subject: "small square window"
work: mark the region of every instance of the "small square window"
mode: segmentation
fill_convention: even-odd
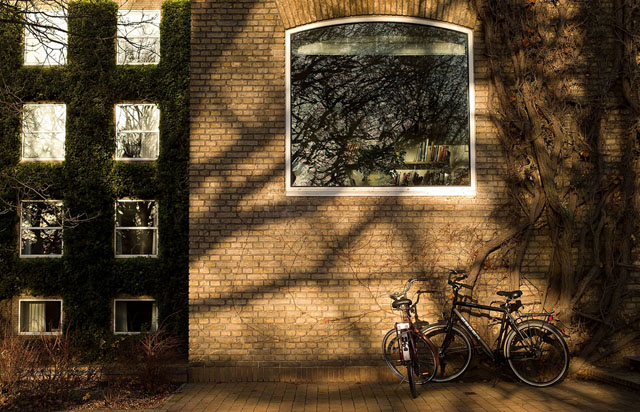
[[[41,300],[33,299],[19,300],[19,333],[27,335],[36,335],[61,334],[62,322],[63,316],[61,299],[43,299]]]
[[[114,302],[114,334],[135,334],[150,331],[156,331],[158,327],[158,312],[155,300],[151,299],[116,299]]]
[[[67,20],[63,11],[57,10],[52,10],[45,12],[29,12],[25,13],[25,18],[27,23],[24,30],[24,65],[31,66],[49,66],[62,65],[66,64],[67,50]]]
[[[160,114],[158,108],[155,104],[121,104],[116,106],[116,160],[129,160],[148,161],[157,159],[159,151],[159,120]]]
[[[21,218],[20,253],[21,257],[58,257],[62,256],[63,250],[63,219],[62,202],[58,201],[21,201]]]
[[[65,136],[66,108],[65,104],[23,104],[22,133],[22,160],[42,160],[46,161],[57,160],[64,160],[65,154]]]
[[[157,64],[160,59],[160,23],[161,17],[160,10],[120,10],[118,14],[117,37],[117,64],[121,65],[128,64]]]
[[[129,257],[144,256],[153,257],[157,256],[158,244],[157,205],[155,201],[124,200],[116,201],[115,247],[115,251],[116,257]]]

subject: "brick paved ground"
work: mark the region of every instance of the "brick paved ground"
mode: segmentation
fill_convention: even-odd
[[[531,412],[561,411],[565,412],[604,411],[640,411],[640,394],[622,388],[591,382],[570,380],[554,387],[542,389],[532,388],[519,383],[499,382],[495,385],[483,382],[469,383],[431,384],[419,390],[419,397],[414,400],[409,396],[407,384],[314,384],[256,383],[189,384],[167,401],[159,410],[170,412],[176,411],[187,412],[224,411],[242,412],[311,411],[315,412],[362,411],[421,411],[468,411]]]

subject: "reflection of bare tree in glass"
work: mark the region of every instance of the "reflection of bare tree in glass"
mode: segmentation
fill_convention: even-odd
[[[65,155],[64,141],[65,133],[66,109],[65,104],[26,104],[23,106],[22,121],[22,155],[23,159],[58,160],[63,160]]]
[[[23,256],[34,255],[62,255],[63,218],[62,203],[57,201],[25,201],[21,203],[22,207],[21,214],[21,253]]]
[[[291,111],[292,181],[294,186],[355,186],[354,172],[360,173],[368,185],[367,178],[374,173],[386,175],[388,179],[379,181],[378,185],[390,185],[396,170],[405,167],[407,150],[412,150],[429,139],[430,144],[469,145],[468,70],[465,34],[428,26],[394,23],[359,23],[327,27],[296,33],[292,36],[291,73]]]
[[[157,254],[157,204],[153,201],[118,201],[116,209],[116,255],[153,255]]]
[[[66,8],[45,8],[25,1],[24,22],[24,64],[42,66],[65,65],[67,56],[67,17]],[[55,1],[52,5],[56,5]]]
[[[70,0],[0,0],[0,11],[3,23],[16,23],[24,25],[25,47],[25,65],[62,65],[66,63],[66,55],[68,28],[67,20],[69,16],[67,12]],[[160,16],[160,10],[132,10],[130,5],[123,1],[118,12],[118,64],[153,64],[159,61],[159,51],[160,38],[159,34]],[[71,17],[78,18],[86,17],[77,15]]]
[[[160,32],[159,28],[161,15],[159,10],[123,10],[118,13],[118,19],[117,64],[155,64],[159,62],[160,56]]]
[[[116,109],[117,145],[116,159],[154,159],[158,157],[159,112],[156,105],[148,104],[136,104],[134,105],[118,105]]]

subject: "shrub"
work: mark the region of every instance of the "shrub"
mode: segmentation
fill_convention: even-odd
[[[178,338],[169,334],[164,328],[160,328],[156,331],[121,340],[120,354],[111,369],[115,376],[119,377],[113,384],[117,387],[122,387],[124,381],[142,389],[147,393],[158,393],[166,390],[170,383],[170,371],[173,363],[180,360],[180,349],[183,342]]]

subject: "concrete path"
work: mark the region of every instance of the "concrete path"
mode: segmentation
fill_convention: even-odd
[[[279,383],[251,383],[187,384],[157,410],[172,412],[204,412],[208,411],[259,412],[294,411],[331,412],[354,411],[361,412],[395,411],[437,411],[441,412],[458,411],[540,412],[555,411],[572,412],[609,411],[640,412],[640,393],[615,386],[586,381],[568,380],[551,388],[538,389],[514,382],[499,382],[495,385],[483,382],[438,384],[433,383],[419,388],[419,397],[415,400],[410,397],[407,384],[301,384]]]

